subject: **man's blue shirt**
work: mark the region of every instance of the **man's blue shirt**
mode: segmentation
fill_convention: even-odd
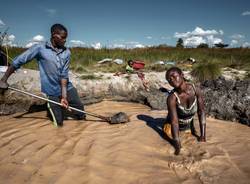
[[[15,69],[19,68],[24,64],[30,61],[35,58],[38,62],[38,64],[40,72],[41,88],[42,92],[49,96],[61,96],[61,79],[67,79],[68,81],[67,90],[69,90],[73,88],[73,86],[71,82],[69,82],[69,75],[68,77],[70,58],[70,50],[68,49],[62,50],[64,49],[57,49],[52,46],[51,43],[48,42],[44,44],[37,44],[32,47],[14,59],[13,63],[12,64]]]

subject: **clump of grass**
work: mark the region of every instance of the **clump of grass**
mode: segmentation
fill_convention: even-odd
[[[74,70],[74,71],[78,73],[83,73],[88,71],[83,67],[85,66],[79,65],[75,67]]]
[[[157,72],[161,72],[166,71],[169,67],[165,65],[157,64],[153,64],[155,65],[149,65],[151,66],[147,67],[147,70],[156,71]]]
[[[250,71],[248,71],[245,76],[244,79],[249,80],[250,80]]]
[[[108,72],[112,72],[112,73],[114,72],[125,71],[125,65],[120,65],[113,63],[109,63],[101,65],[94,69],[95,71]]]
[[[206,80],[212,80],[218,78],[221,74],[221,70],[218,64],[210,62],[204,63],[204,62],[196,65],[194,65],[192,72],[191,70],[191,74],[197,81],[202,82]]]
[[[102,79],[102,77],[94,75],[95,74],[87,74],[89,75],[84,75],[80,76],[80,79],[85,80],[98,80]]]

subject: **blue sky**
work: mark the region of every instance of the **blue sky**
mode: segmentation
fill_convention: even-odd
[[[53,0],[2,0],[0,8],[0,31],[2,32],[8,27],[9,38],[5,41],[7,45],[29,46],[37,42],[49,40],[50,36],[50,26],[55,23],[62,23],[68,28],[69,34],[67,42],[67,46],[85,46],[99,48],[104,46],[109,47],[116,47],[129,48],[165,44],[175,46],[178,38],[183,38],[184,42],[187,47],[194,47],[201,43],[207,43],[212,46],[214,43],[223,42],[228,44],[232,47],[244,46],[250,47],[250,0],[162,0],[78,0],[65,1]]]

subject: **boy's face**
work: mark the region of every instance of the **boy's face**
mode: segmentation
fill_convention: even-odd
[[[58,31],[52,34],[53,43],[54,42],[56,47],[59,48],[64,48],[65,43],[66,43],[67,34],[68,33],[62,30],[60,31]]]

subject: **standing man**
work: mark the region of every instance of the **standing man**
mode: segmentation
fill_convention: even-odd
[[[66,41],[67,35],[68,34],[67,30],[63,25],[59,24],[54,24],[51,28],[51,37],[50,42],[46,42],[45,44],[37,44],[32,47],[14,59],[13,63],[11,64],[6,72],[0,81],[0,88],[7,89],[8,85],[7,81],[9,77],[15,70],[19,68],[24,64],[30,61],[35,58],[38,62],[39,67],[41,84],[41,88],[42,92],[46,94],[49,99],[61,103],[63,107],[48,102],[48,108],[54,125],[58,127],[63,126],[63,122],[65,115],[66,110],[69,105],[79,109],[84,110],[84,107],[80,100],[79,96],[76,89],[69,80],[68,71],[69,73],[70,54],[70,50],[64,46]],[[84,113],[76,112],[71,112],[69,115],[78,120],[85,119],[86,115]]]

